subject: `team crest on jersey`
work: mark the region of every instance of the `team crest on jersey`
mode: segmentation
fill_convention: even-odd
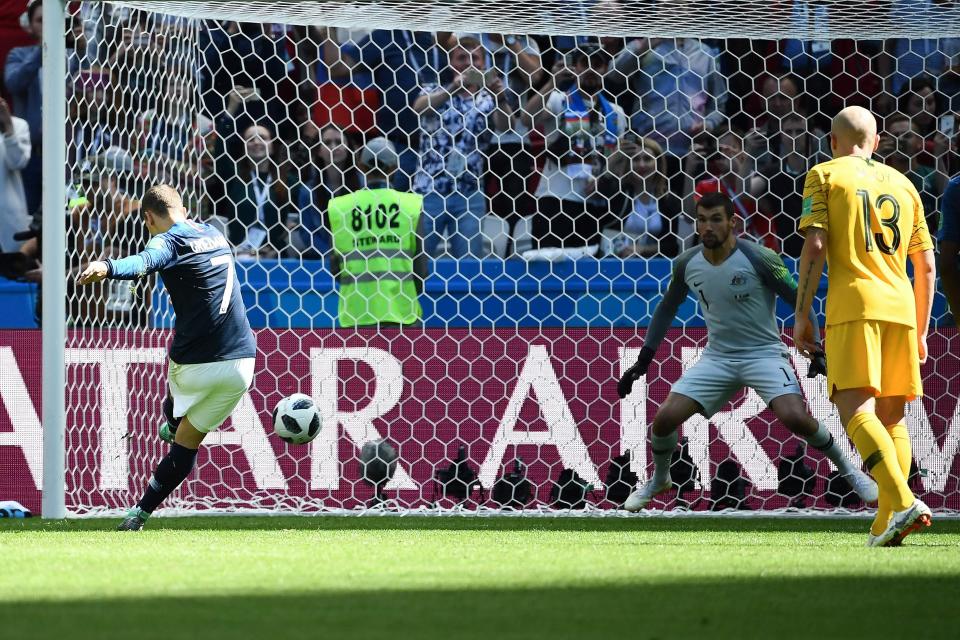
[[[741,273],[736,273],[733,277],[730,284],[732,286],[737,286],[735,287],[744,286],[747,282],[747,277]]]
[[[803,198],[802,204],[801,217],[803,217],[811,214],[812,210],[813,198],[809,196]]]

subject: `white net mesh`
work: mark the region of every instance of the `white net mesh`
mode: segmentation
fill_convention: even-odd
[[[69,84],[68,178],[80,197],[70,215],[68,263],[74,269],[97,256],[128,255],[146,242],[137,204],[147,186],[165,180],[181,189],[193,215],[222,227],[237,252],[237,277],[260,348],[255,383],[226,424],[206,439],[195,473],[167,504],[182,509],[305,511],[368,508],[376,493],[357,461],[362,445],[383,436],[398,452],[396,471],[382,495],[399,509],[613,508],[652,468],[646,433],[657,407],[706,342],[702,316],[692,298],[683,305],[653,367],[625,401],[616,398],[615,380],[637,357],[645,327],[670,277],[671,259],[694,242],[689,216],[696,195],[721,190],[735,199],[745,235],[783,253],[790,268],[802,242],[796,232],[804,173],[828,154],[829,116],[846,104],[864,104],[886,119],[882,159],[909,174],[922,190],[932,225],[946,178],[957,170],[954,120],[960,83],[960,10],[952,3],[801,3],[515,2],[503,7],[478,2],[146,3],[75,4]],[[165,448],[158,438],[172,310],[160,286],[149,280],[133,295],[124,283],[69,291],[67,506],[75,515],[133,504]],[[431,256],[419,328],[338,329],[338,297],[330,267],[329,200],[362,186],[361,148],[378,134],[389,138],[400,157],[394,185],[424,195],[424,249]],[[680,488],[653,506],[704,509],[861,508],[826,460],[784,429],[752,391],[738,395],[711,420],[695,417],[683,426],[672,474]],[[960,509],[959,341],[942,297],[937,297],[923,401],[910,404],[909,424],[917,469],[911,483],[932,507],[945,512]],[[313,396],[324,415],[321,436],[307,447],[290,447],[272,435],[269,413],[280,398],[300,390]],[[820,378],[807,380],[805,358],[794,358],[812,412],[854,456]]]
[[[937,38],[960,35],[960,8],[955,3],[930,0],[823,0],[752,3],[730,0],[703,2],[640,0],[516,0],[509,2],[491,2],[487,0],[407,0],[349,1],[327,0],[312,2],[121,2],[115,4],[194,18],[233,19],[247,21],[368,29],[371,25],[423,31],[467,31],[565,35],[630,36],[640,33],[663,37],[746,38],[829,40],[840,38]]]

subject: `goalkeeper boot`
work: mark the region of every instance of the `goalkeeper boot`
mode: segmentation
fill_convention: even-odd
[[[671,479],[668,475],[664,482],[658,482],[653,478],[641,487],[633,492],[624,503],[624,509],[630,512],[636,512],[645,507],[656,496],[668,491],[674,487]]]
[[[159,427],[159,435],[162,440],[170,444],[174,444],[177,427],[170,425],[168,421]]]
[[[905,537],[924,528],[929,527],[932,523],[932,514],[928,506],[919,500],[915,500],[911,506],[902,511],[894,512],[885,531],[877,537],[875,546],[899,546]]]
[[[142,529],[149,515],[138,507],[134,507],[127,511],[127,515],[125,518],[117,527],[117,531],[138,531]]]
[[[878,485],[871,477],[858,469],[856,469],[844,476],[854,491],[865,504],[876,504],[879,496]]]

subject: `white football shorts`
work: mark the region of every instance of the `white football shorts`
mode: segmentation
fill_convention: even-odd
[[[254,374],[255,358],[243,358],[208,363],[180,364],[169,360],[168,377],[168,385],[173,401],[173,414],[177,419],[186,416],[194,427],[202,433],[208,433],[217,429],[230,415],[252,383]]]

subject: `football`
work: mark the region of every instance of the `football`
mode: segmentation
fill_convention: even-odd
[[[300,393],[296,393],[281,399],[276,406],[273,412],[273,422],[274,432],[283,440],[291,444],[304,444],[313,440],[320,431],[320,417],[314,401],[307,395]]]

